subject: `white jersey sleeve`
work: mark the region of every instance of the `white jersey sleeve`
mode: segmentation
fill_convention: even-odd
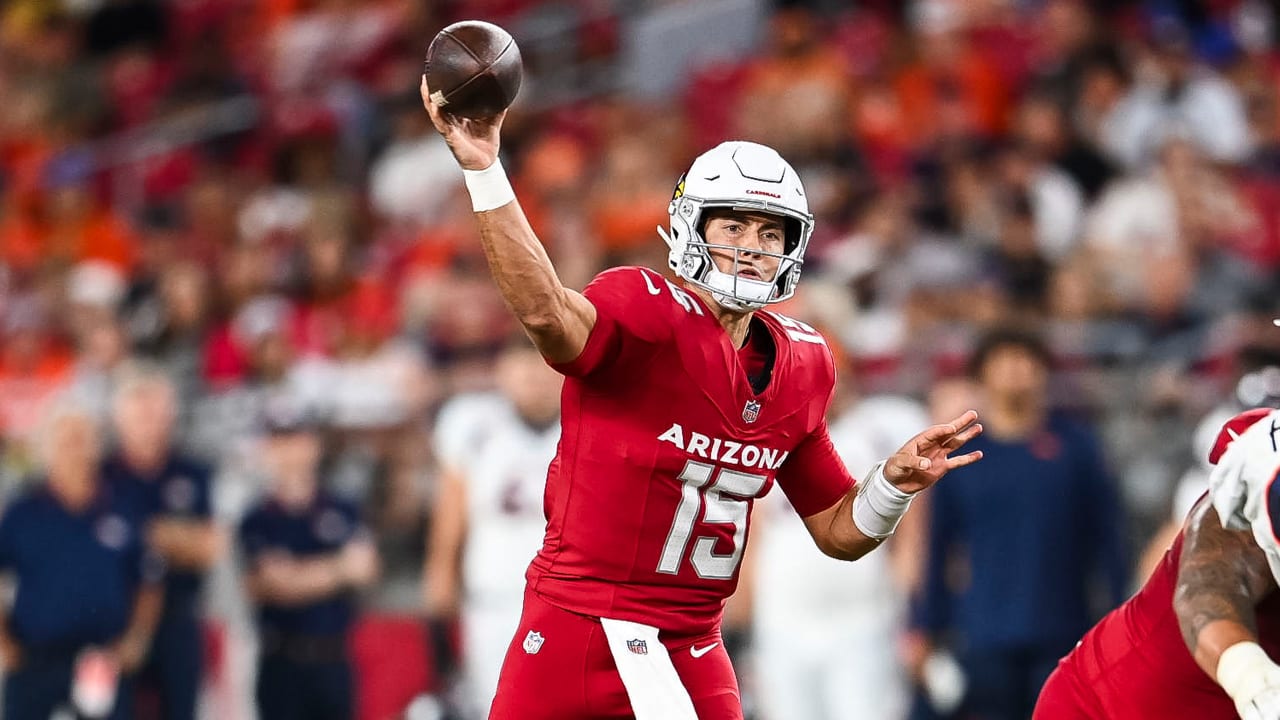
[[[1275,483],[1280,474],[1280,411],[1259,409],[1243,413],[1230,421],[1222,428],[1218,446],[1224,448],[1209,476],[1210,497],[1224,527],[1250,530],[1256,542],[1266,555],[1273,574],[1280,583],[1280,539],[1276,532],[1280,524],[1280,487]]]
[[[874,395],[863,398],[833,421],[830,432],[832,440],[845,463],[856,476],[865,473],[875,463],[893,454],[908,440],[931,425],[928,413],[921,404],[907,397],[888,395]],[[872,455],[868,458],[862,458],[864,448]]]

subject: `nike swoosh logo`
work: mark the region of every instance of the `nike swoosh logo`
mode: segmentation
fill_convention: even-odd
[[[695,646],[690,646],[690,654],[695,658],[699,658],[705,655],[719,645],[719,643],[715,642],[703,648],[698,648]]]
[[[647,287],[648,293],[655,296],[661,293],[659,288],[655,286],[648,273],[641,269],[640,271]]]

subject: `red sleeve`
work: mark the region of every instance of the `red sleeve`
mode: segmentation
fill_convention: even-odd
[[[669,318],[671,298],[665,279],[653,271],[637,267],[621,267],[603,271],[588,285],[583,294],[596,307],[597,317],[581,355],[570,361],[550,365],[565,376],[584,377],[615,363],[624,358],[641,354],[667,337],[670,332]]]
[[[800,517],[808,517],[831,507],[841,499],[855,486],[856,482],[837,453],[830,439],[827,424],[825,420],[792,451],[778,472],[777,482]]]
[[[1231,443],[1254,424],[1270,414],[1275,409],[1268,407],[1247,410],[1237,415],[1224,424],[1217,436],[1208,458],[1210,464],[1216,465]]]

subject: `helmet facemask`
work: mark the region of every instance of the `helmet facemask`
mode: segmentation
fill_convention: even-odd
[[[750,311],[790,298],[795,292],[813,223],[802,188],[794,172],[777,153],[767,147],[745,142],[732,142],[723,144],[699,157],[678,184],[669,208],[671,233],[657,229],[670,248],[669,263],[672,269],[689,284],[708,290],[721,306],[734,311]],[[704,231],[710,210],[724,209],[745,213],[760,213],[780,218],[784,228],[784,247],[781,253],[707,242]],[[779,262],[771,278],[756,279],[739,275],[741,258],[744,253],[775,258]],[[715,265],[712,250],[726,252],[733,262],[727,273]]]

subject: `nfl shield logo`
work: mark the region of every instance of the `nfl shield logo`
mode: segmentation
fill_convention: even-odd
[[[761,408],[761,403],[754,400],[748,400],[744,407],[742,415],[743,420],[748,423],[754,423],[758,418],[759,412]]]
[[[630,652],[640,655],[647,655],[647,641],[640,639],[633,639],[626,642],[627,647]]]
[[[544,638],[540,633],[530,630],[523,642],[523,649],[528,654],[537,654],[544,643]]]

